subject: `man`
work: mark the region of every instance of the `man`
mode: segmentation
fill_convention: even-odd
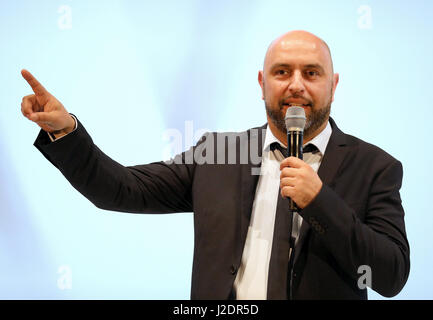
[[[81,123],[74,117],[26,70],[21,71],[35,93],[22,99],[22,114],[42,127],[34,145],[62,172],[72,185],[99,208],[118,211],[142,213],[194,212],[195,236],[191,299],[367,299],[367,294],[360,277],[359,270],[369,270],[367,282],[376,292],[388,297],[396,295],[403,287],[409,275],[409,245],[405,235],[404,214],[399,193],[402,177],[401,163],[377,147],[341,132],[329,115],[340,75],[334,73],[329,48],[323,40],[305,31],[291,31],[271,43],[266,54],[263,71],[259,72],[258,78],[267,112],[267,125],[244,132],[241,139],[232,139],[222,151],[213,145],[223,134],[209,132],[192,148],[176,157],[175,161],[125,167],[112,160],[95,145]],[[305,148],[310,145],[310,151],[305,150],[304,160],[282,156],[287,137],[283,118],[287,109],[295,105],[304,107],[307,119],[304,135]],[[215,160],[233,149],[241,159],[244,146],[258,147],[259,162],[255,163],[250,156],[246,163],[222,164]],[[289,220],[287,196],[301,209]],[[289,236],[289,229],[293,229],[293,242]]]

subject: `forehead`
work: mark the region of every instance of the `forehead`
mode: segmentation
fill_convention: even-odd
[[[325,70],[329,70],[330,66],[330,57],[329,52],[324,44],[319,39],[298,39],[278,39],[273,43],[270,46],[266,55],[264,68],[267,70],[276,64],[302,65],[315,64],[321,65]]]

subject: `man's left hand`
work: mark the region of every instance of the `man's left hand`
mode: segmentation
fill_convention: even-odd
[[[297,205],[301,210],[311,203],[321,190],[323,183],[312,167],[299,158],[293,157],[288,157],[281,162],[280,167],[281,172],[280,177],[280,183],[281,195],[284,197],[290,197]]]

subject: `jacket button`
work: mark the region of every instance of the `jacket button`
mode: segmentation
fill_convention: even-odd
[[[236,266],[234,265],[233,264],[230,268],[230,272],[232,275],[236,274],[237,270]]]

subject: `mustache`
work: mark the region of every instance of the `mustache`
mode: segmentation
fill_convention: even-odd
[[[313,106],[313,101],[312,101],[301,96],[293,95],[295,96],[290,96],[283,98],[279,101],[279,105],[281,109],[285,103],[286,104],[289,103],[288,100],[293,99],[298,99],[302,100],[302,104],[311,104],[309,105]]]

